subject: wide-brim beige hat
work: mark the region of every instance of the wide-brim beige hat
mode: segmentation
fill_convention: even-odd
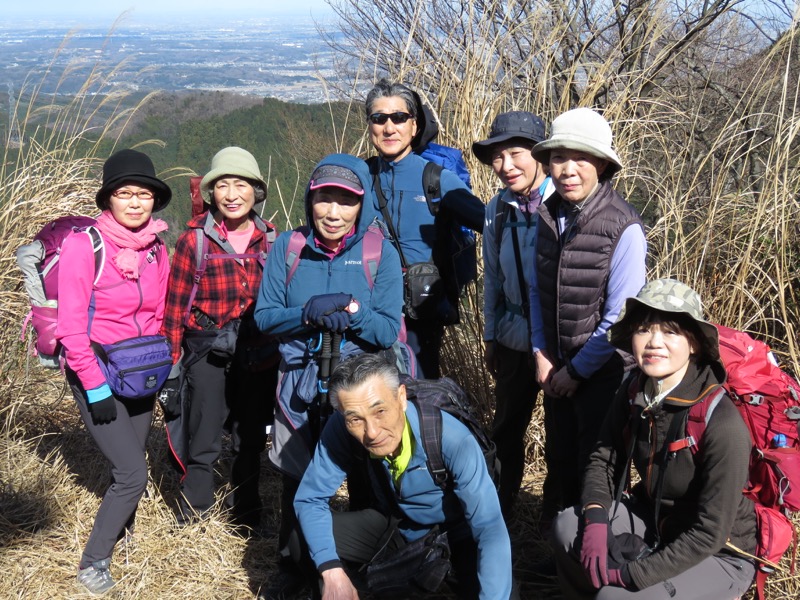
[[[231,146],[221,150],[212,158],[211,169],[203,176],[200,186],[204,191],[211,188],[216,180],[224,176],[234,176],[239,177],[260,183],[266,192],[267,186],[262,177],[257,161],[251,153],[239,147]]]
[[[560,115],[552,122],[550,138],[535,145],[532,151],[534,158],[544,164],[548,164],[551,151],[559,148],[582,151],[609,162],[606,172],[610,177],[622,168],[622,162],[612,147],[612,132],[609,124],[601,114],[589,108],[576,108]]]
[[[703,337],[704,356],[708,359],[721,364],[719,349],[719,334],[715,325],[704,319],[702,303],[698,293],[682,282],[672,279],[657,279],[646,284],[635,297],[627,299],[616,321],[607,331],[607,338],[610,344],[632,354],[631,337],[631,325],[630,321],[638,306],[644,306],[666,313],[679,313],[687,315],[695,322]]]

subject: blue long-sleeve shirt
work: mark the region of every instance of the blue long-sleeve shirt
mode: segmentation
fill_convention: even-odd
[[[450,415],[443,413],[442,452],[445,465],[454,482],[454,491],[445,493],[434,481],[426,466],[427,457],[421,444],[413,442],[413,455],[395,487],[397,504],[405,517],[400,524],[400,531],[408,542],[426,534],[434,525],[443,524],[446,529],[453,527],[457,532],[465,521],[469,532],[478,545],[478,576],[481,588],[480,599],[506,600],[511,594],[511,553],[509,537],[502,516],[497,495],[478,442],[463,424]],[[305,473],[295,497],[294,506],[313,560],[319,568],[339,560],[333,535],[331,510],[328,503],[343,481],[348,468],[357,458],[352,451],[352,443],[341,413],[337,412],[328,422],[311,463]],[[413,404],[409,401],[406,414],[413,441],[420,439],[419,417]],[[381,460],[386,478],[390,477],[386,462]]]
[[[429,209],[422,183],[423,172],[428,161],[416,154],[410,153],[398,161],[388,162],[378,158],[380,169],[380,185],[387,202],[387,208],[407,264],[430,261],[436,234],[433,216]],[[471,223],[455,211],[454,216],[457,222],[481,230],[482,226],[484,205],[469,192],[468,186],[454,173],[444,168],[441,174],[440,185],[443,203],[447,205],[449,197],[460,192],[459,201],[465,204],[465,208],[479,216],[477,223]],[[375,211],[381,215],[379,197],[375,195]]]

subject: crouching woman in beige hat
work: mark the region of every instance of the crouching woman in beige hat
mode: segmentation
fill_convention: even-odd
[[[265,260],[277,236],[274,226],[260,218],[253,207],[266,198],[266,186],[254,156],[240,147],[226,147],[213,156],[210,171],[202,178],[201,189],[207,199],[207,211],[191,219],[177,242],[172,262],[163,331],[171,344],[175,367],[160,399],[167,415],[171,447],[183,471],[179,517],[180,524],[202,516],[214,504],[214,464],[220,455],[223,427],[230,428],[234,458],[231,470],[231,492],[227,498],[233,522],[244,535],[259,529],[261,506],[258,490],[260,455],[266,445],[266,425],[271,421],[277,375],[277,345],[273,348],[256,327],[253,316]]]
[[[695,291],[676,280],[662,279],[648,283],[635,298],[628,299],[618,321],[607,331],[610,343],[634,356],[637,368],[619,390],[606,417],[584,477],[581,503],[560,513],[554,524],[554,542],[560,583],[565,598],[614,600],[622,598],[692,600],[703,598],[721,600],[739,598],[748,588],[756,571],[752,562],[727,544],[752,554],[756,545],[756,518],[752,501],[741,494],[747,480],[751,444],[748,429],[723,387],[726,374],[720,359],[717,328],[703,319],[701,300]],[[707,424],[695,453],[686,429],[687,413],[702,409]],[[620,490],[626,487],[631,462],[642,477],[623,500]],[[673,451],[666,460],[668,446]]]

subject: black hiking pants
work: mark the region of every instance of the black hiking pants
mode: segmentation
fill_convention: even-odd
[[[111,557],[116,542],[124,537],[126,530],[132,531],[138,504],[146,488],[148,477],[148,466],[146,460],[146,442],[150,430],[155,396],[139,400],[116,400],[117,418],[109,423],[94,425],[89,411],[84,389],[73,370],[66,368],[66,376],[85,426],[111,467],[111,483],[104,495],[96,516],[92,530],[81,557],[80,568],[86,568],[92,563]]]
[[[492,430],[492,441],[496,444],[497,456],[501,464],[501,470],[499,494],[500,503],[504,516],[508,518],[522,482],[525,462],[525,436],[540,389],[536,381],[535,369],[531,367],[528,353],[511,349],[495,341],[495,352],[497,369],[495,390],[496,406]]]
[[[356,573],[360,567],[370,562],[383,547],[396,550],[405,546],[406,542],[397,529],[397,520],[372,508],[356,511],[333,511],[333,533],[338,557],[346,563],[348,574],[357,584]],[[477,543],[470,537],[450,541],[450,559],[456,579],[449,582],[460,600],[477,600],[480,595],[480,584],[478,578],[478,552]],[[302,549],[298,546],[292,549],[292,559],[305,570],[310,561],[309,557],[294,553],[296,549]],[[468,532],[468,526],[457,527],[459,533]]]
[[[444,325],[437,320],[429,319],[417,320],[406,318],[407,338],[407,343],[417,357],[417,378],[440,379],[440,352],[442,340],[444,333]]]
[[[272,422],[277,373],[276,367],[254,373],[236,362],[210,352],[189,367],[186,373],[189,398],[187,421],[187,442],[186,473],[181,486],[183,497],[181,505],[186,517],[193,512],[201,514],[212,506],[214,499],[214,466],[221,453],[223,429],[229,429],[231,436],[233,460],[231,468],[231,493],[227,499],[228,506],[232,508],[234,521],[238,524],[255,527],[259,524],[262,505],[258,489],[261,462],[260,455],[266,444],[266,426]]]

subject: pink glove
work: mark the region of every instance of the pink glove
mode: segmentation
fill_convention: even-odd
[[[608,541],[611,534],[607,516],[606,510],[600,507],[595,507],[584,511],[584,529],[581,544],[580,560],[584,570],[594,588],[598,589],[609,584],[609,577],[607,564],[608,560]]]

